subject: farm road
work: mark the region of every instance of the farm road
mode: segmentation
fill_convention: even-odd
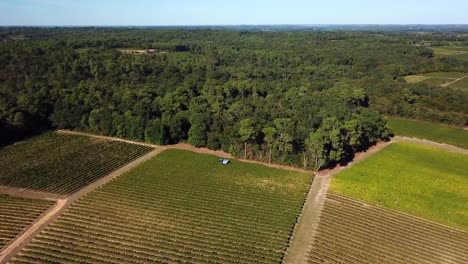
[[[32,199],[39,199],[46,200],[57,201],[61,199],[64,199],[68,196],[61,195],[45,192],[30,190],[26,189],[0,185],[0,194],[3,194],[14,197]]]
[[[288,264],[294,264],[307,263],[308,254],[312,248],[313,241],[320,221],[320,216],[332,177],[334,175],[350,167],[355,163],[365,159],[391,144],[393,142],[381,142],[364,152],[356,154],[355,158],[352,163],[350,163],[344,166],[339,166],[333,169],[321,171],[316,174],[309,191],[303,209],[296,225],[287,250],[283,263]]]
[[[153,151],[131,162],[117,170],[87,186],[65,199],[59,199],[54,207],[48,211],[45,215],[37,220],[22,234],[13,242],[0,253],[0,264],[7,263],[10,259],[24,248],[31,240],[51,223],[55,220],[74,202],[98,188],[113,180],[121,175],[162,152],[166,148],[158,148]]]
[[[464,79],[468,77],[468,75],[466,75],[462,77],[454,80],[450,82],[446,83],[440,86],[444,87],[448,87],[453,84]]]
[[[90,133],[70,131],[66,130],[59,130],[55,132],[60,134],[77,135],[92,137],[102,139],[118,141],[133,144],[137,144],[145,146],[148,146],[160,149],[174,149],[185,150],[197,153],[213,155],[225,158],[231,159],[235,159],[231,154],[221,151],[217,150],[217,151],[206,148],[197,148],[191,145],[183,143],[176,144],[172,145],[162,146],[153,144],[145,143],[118,138],[91,134]],[[307,173],[311,173],[311,171],[289,166],[284,165],[274,164],[252,160],[236,159],[243,162],[252,163],[263,165],[269,167],[301,172]]]

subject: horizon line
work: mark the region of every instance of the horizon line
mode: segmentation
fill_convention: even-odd
[[[424,23],[357,23],[329,23],[307,24],[282,23],[280,24],[266,24],[260,23],[262,24],[179,24],[163,24],[159,25],[153,24],[148,24],[134,25],[130,24],[126,25],[108,24],[59,24],[55,25],[51,24],[23,25],[8,24],[0,25],[0,27],[195,27],[217,27],[221,26],[225,27],[234,26],[302,26],[306,27],[315,26],[468,26],[468,23]]]

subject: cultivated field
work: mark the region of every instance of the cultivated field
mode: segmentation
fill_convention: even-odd
[[[458,127],[449,126],[441,124],[430,123],[416,120],[412,120],[399,118],[389,117],[387,120],[388,124],[395,134],[399,136],[404,136],[425,139],[441,143],[445,143],[463,148],[468,149],[468,131]]]
[[[13,239],[19,235],[23,230],[33,222],[55,202],[50,201],[15,198],[4,195],[0,195],[0,251]]]
[[[460,89],[468,89],[467,81],[468,77],[468,73],[452,72],[435,72],[431,73],[406,76],[405,79],[408,83],[423,83],[428,84],[434,86],[439,86],[455,88]]]
[[[333,193],[329,193],[325,202],[316,236],[308,259],[308,263],[426,263],[468,263],[468,233],[440,225],[391,210],[371,205]]]
[[[114,141],[110,141],[79,136],[49,133],[18,144],[13,145],[0,150],[0,185],[29,189],[60,194],[69,194],[104,176],[131,161],[153,150],[154,148]]]
[[[459,154],[436,148],[419,145],[412,143],[400,142],[391,145],[374,155],[335,176],[330,187],[332,192],[404,212],[444,224],[463,229],[468,230],[468,176],[468,155]]]
[[[468,61],[468,47],[466,46],[449,46],[447,47],[436,47],[432,48],[436,57],[452,57],[467,61]]]
[[[228,166],[220,165],[216,156],[200,154],[179,150],[167,150],[157,156],[73,204],[60,218],[42,232],[18,255],[13,259],[12,263],[130,263],[169,263],[173,262],[208,263],[280,263],[288,243],[289,238],[304,200],[311,178],[309,174],[270,168],[259,165],[234,161]]]

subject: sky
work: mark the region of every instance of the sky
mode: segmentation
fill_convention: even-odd
[[[238,0],[132,0],[128,1],[120,0],[0,0],[0,25],[61,26],[83,26],[100,25],[104,26],[145,25],[215,25],[310,24],[468,24],[468,0],[367,0]]]

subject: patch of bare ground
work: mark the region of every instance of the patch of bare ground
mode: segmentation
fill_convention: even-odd
[[[64,199],[68,196],[38,191],[29,190],[22,188],[20,188],[5,186],[0,185],[0,194],[3,194],[15,197],[33,199],[38,199],[56,201],[60,199]]]
[[[135,160],[107,175],[81,189],[75,193],[64,199],[59,199],[54,207],[43,216],[34,222],[31,226],[0,253],[0,264],[7,263],[13,256],[19,252],[38,234],[61,215],[71,204],[89,193],[115,179],[124,173],[132,169],[142,163],[152,158],[166,149],[162,148],[157,148],[157,149]]]

